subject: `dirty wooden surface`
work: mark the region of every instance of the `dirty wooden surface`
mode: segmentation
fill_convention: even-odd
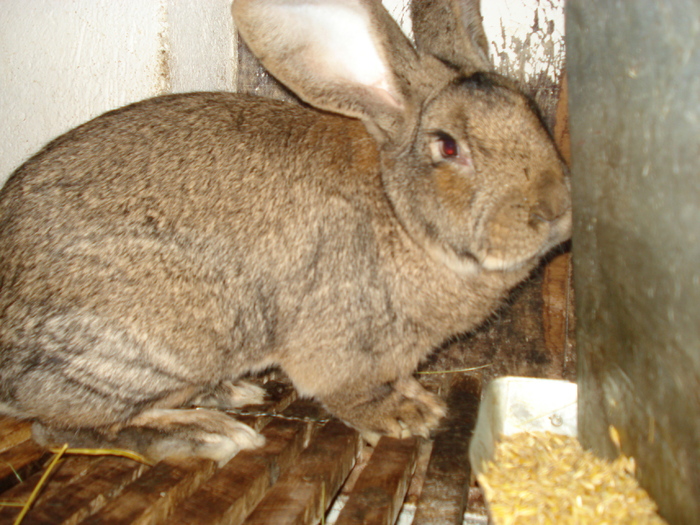
[[[414,525],[425,525],[460,524],[467,506],[471,474],[471,470],[468,457],[468,451],[470,440],[476,421],[481,394],[481,377],[476,374],[456,374],[450,382],[447,400],[450,411],[436,433],[431,456],[421,494],[417,507]]]
[[[571,251],[556,255],[545,268],[543,279],[543,310],[542,315],[545,346],[556,366],[561,368],[563,378],[574,380],[576,372],[576,364],[574,335],[575,325],[574,307],[573,268],[571,256]],[[568,94],[568,84],[566,74],[564,71],[556,113],[553,133],[555,140],[565,162],[570,166],[571,160],[569,129]]]
[[[265,496],[245,522],[249,525],[261,525],[273,523],[283,525],[314,523],[319,521],[352,468],[360,443],[359,435],[353,430],[336,420],[331,420],[314,436],[309,446],[299,457],[292,469],[285,473]]]
[[[336,522],[337,525],[364,525],[394,523],[403,504],[416,463],[419,447],[419,438],[397,439],[383,437],[375,448],[370,460],[357,481]]]
[[[297,458],[310,436],[314,434],[319,426],[302,419],[319,419],[321,411],[318,406],[307,401],[297,401],[281,413],[282,418],[273,420],[261,430],[266,439],[265,445],[257,450],[241,452],[214,474],[211,479],[172,512],[171,524],[193,525],[224,522],[231,524],[241,523],[256,506],[268,490],[277,480],[281,472],[285,472]]]

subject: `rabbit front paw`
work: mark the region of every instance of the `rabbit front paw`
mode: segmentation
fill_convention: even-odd
[[[446,413],[446,406],[443,400],[426,390],[413,378],[399,380],[390,385],[384,385],[376,389],[371,400],[362,402],[351,409],[345,418],[349,423],[359,429],[364,439],[372,444],[376,444],[382,435],[397,438],[404,438],[412,436],[421,436],[428,439],[431,431],[435,429]]]
[[[261,387],[246,381],[238,380],[240,381],[223,381],[211,390],[206,392],[191,400],[191,405],[201,407],[216,408],[222,410],[227,410],[249,405],[263,404],[267,392]]]

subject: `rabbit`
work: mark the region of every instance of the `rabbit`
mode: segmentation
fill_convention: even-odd
[[[218,409],[261,400],[261,390],[241,381],[241,376],[279,366],[301,395],[314,399],[373,443],[381,436],[430,436],[447,410],[441,398],[423,389],[412,373],[445,339],[476,328],[531,271],[549,250],[570,238],[571,225],[570,183],[563,163],[534,105],[511,81],[493,72],[477,4],[464,0],[415,1],[413,8],[415,47],[377,0],[235,0],[231,9],[240,34],[265,67],[309,106],[239,94],[203,92],[160,96],[105,113],[55,139],[13,173],[0,194],[0,413],[31,420],[38,442],[130,447],[153,459],[195,455],[225,463],[240,450],[262,445],[261,435]],[[196,399],[206,399],[206,409],[190,408]]]

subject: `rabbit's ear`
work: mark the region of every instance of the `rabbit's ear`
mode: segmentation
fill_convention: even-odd
[[[466,74],[478,71],[488,71],[492,69],[488,51],[488,41],[484,32],[480,8],[480,0],[413,0],[411,6],[412,25],[417,48],[457,67]]]
[[[418,56],[411,44],[378,0],[234,0],[232,11],[236,25],[247,44],[268,70],[302,99],[315,107],[361,119],[380,142],[390,139],[396,139],[403,134],[404,121],[411,113],[411,98],[406,79],[408,72],[417,68]]]

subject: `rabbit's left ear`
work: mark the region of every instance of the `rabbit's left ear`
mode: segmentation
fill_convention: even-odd
[[[460,69],[463,73],[468,74],[480,71],[490,71],[493,67],[488,55],[488,41],[484,31],[480,9],[480,0],[411,0],[411,14],[414,37],[418,48]]]
[[[232,11],[236,25],[247,44],[268,70],[302,99],[315,107],[361,119],[377,140],[395,139],[403,133],[407,115],[412,114],[408,75],[417,68],[418,56],[411,44],[378,0],[234,0]]]

